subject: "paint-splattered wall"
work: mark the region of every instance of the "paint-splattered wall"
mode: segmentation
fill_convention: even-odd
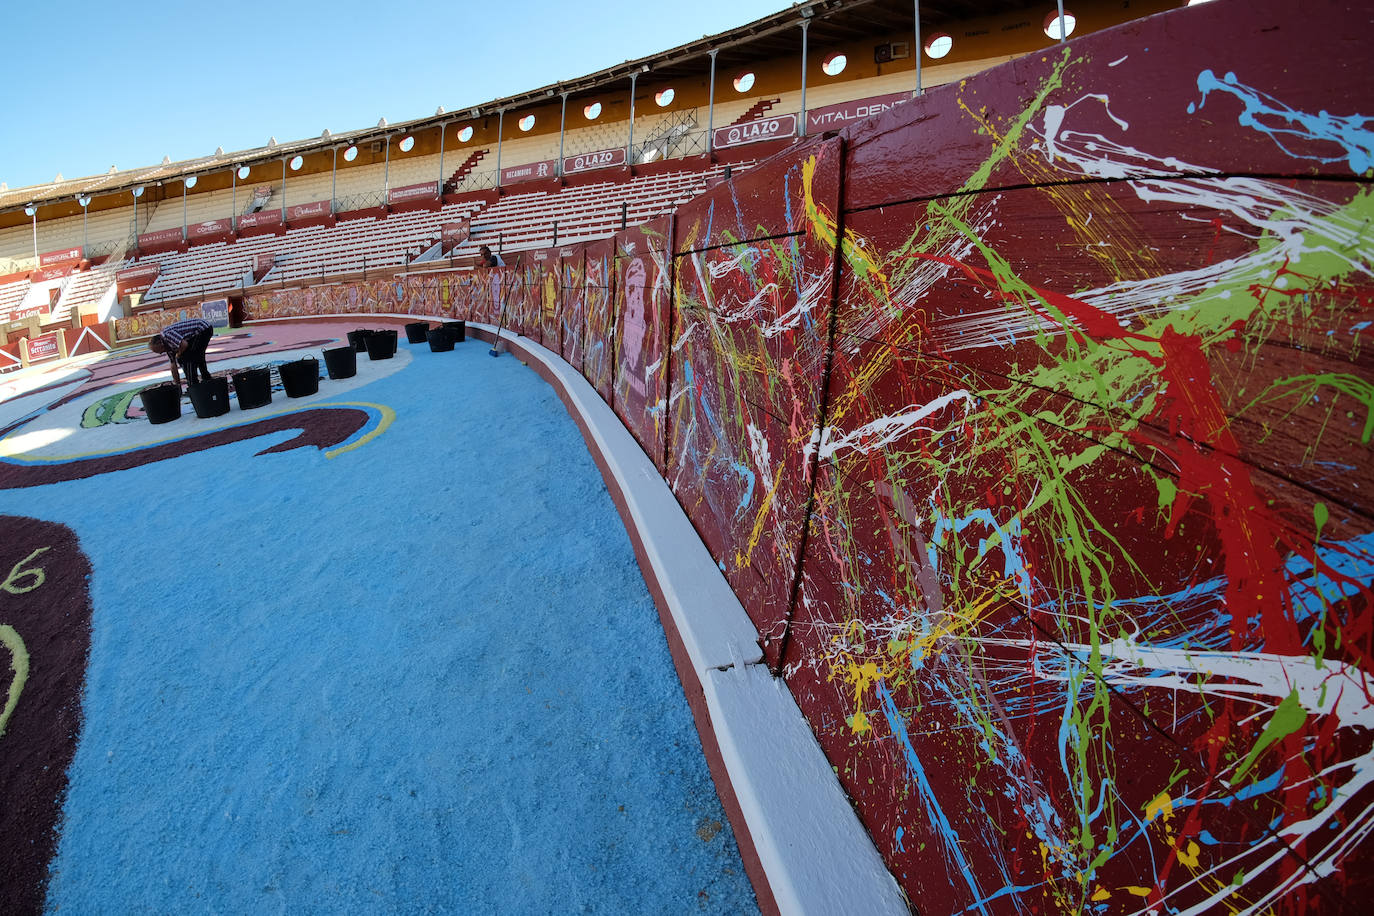
[[[935,91],[835,137],[815,138],[606,247],[529,253],[506,274],[509,323],[582,367],[658,465],[758,627],[766,656],[788,683],[893,873],[922,913],[1341,910],[1370,882],[1374,797],[1374,641],[1373,374],[1369,349],[1374,311],[1373,76],[1348,36],[1374,34],[1369,12],[1355,3],[1308,6],[1266,1],[1186,8],[1088,37]],[[465,282],[432,279],[414,311],[498,321],[502,283],[480,276]],[[294,293],[272,295],[266,313],[311,313]],[[361,298],[406,311],[394,285]]]

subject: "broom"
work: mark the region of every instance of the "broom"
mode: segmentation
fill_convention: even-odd
[[[498,347],[504,324],[504,316],[511,286],[514,285],[514,269],[518,267],[522,255],[516,257],[516,262],[509,277],[511,282],[503,284],[502,300],[498,324],[498,329],[489,352],[490,357],[499,357]]]

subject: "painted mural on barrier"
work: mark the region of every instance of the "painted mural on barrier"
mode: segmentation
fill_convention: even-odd
[[[565,246],[559,250],[559,278],[561,298],[559,311],[561,327],[561,356],[580,373],[583,369],[584,341],[586,330],[586,287],[584,250],[582,245]]]
[[[583,374],[608,404],[612,397],[613,364],[616,332],[616,317],[613,307],[611,284],[613,280],[612,264],[615,247],[613,239],[602,242],[588,243],[585,247],[585,301],[586,329]]]
[[[1344,909],[1367,891],[1374,818],[1374,705],[1371,701],[1374,455],[1374,381],[1368,349],[1374,310],[1370,119],[1352,105],[1374,97],[1368,84],[1264,65],[1339,29],[1338,13],[1300,34],[1243,33],[1227,48],[1155,60],[1145,49],[1167,44],[1158,24],[1051,52],[1010,79],[997,70],[850,136],[844,264],[827,425],[809,447],[820,461],[800,599],[783,664],[786,677],[890,866],[921,912],[1293,913]],[[1197,35],[1235,32],[1233,16],[1185,10]],[[952,176],[923,150],[957,142],[970,169]],[[834,231],[834,215],[816,207],[816,232]],[[901,152],[913,121],[935,124]]]
[[[661,470],[735,589],[894,875],[922,913],[1148,913],[1341,911],[1369,884],[1374,804],[1374,608],[1374,455],[1374,278],[1374,133],[1361,105],[1374,96],[1370,73],[1350,55],[1310,53],[1369,15],[1332,2],[1293,18],[1293,5],[1262,0],[1240,15],[1219,2],[1087,37],[945,88],[742,174],[665,218],[616,235],[609,332],[602,334],[587,257],[585,374],[599,340],[613,347],[608,400]],[[568,299],[552,248],[517,266],[515,320],[552,352],[566,351]],[[444,301],[445,314],[495,322],[501,287],[479,273]],[[420,293],[404,309],[363,283],[353,310],[434,312]],[[302,290],[269,299],[286,314],[311,314]]]
[[[118,340],[127,340],[150,336],[159,333],[161,329],[179,321],[194,317],[200,317],[198,305],[194,309],[190,307],[149,312],[115,319],[115,332]]]
[[[678,254],[675,260],[667,480],[759,630],[766,658],[776,664],[793,594],[811,478],[807,448],[820,421],[826,350],[830,334],[834,271],[834,233],[806,219],[807,208],[822,200],[833,215],[838,199],[842,143],[828,139],[766,162],[730,185],[722,185],[685,207],[678,216]]]
[[[247,297],[245,304],[246,315],[251,320],[299,316],[350,314],[431,314],[437,317],[462,318],[463,303],[471,296],[475,280],[457,272],[364,281],[351,283],[276,290]]]
[[[617,236],[613,296],[620,331],[613,384],[613,408],[647,454],[663,469],[666,427],[668,342],[671,287],[671,219],[659,219],[622,232]]]

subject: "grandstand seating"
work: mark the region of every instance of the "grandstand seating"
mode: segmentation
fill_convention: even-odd
[[[675,171],[635,178],[625,183],[601,182],[553,191],[542,190],[525,193],[512,193],[483,210],[473,221],[471,237],[453,253],[459,257],[474,253],[482,244],[493,245],[499,240],[504,251],[515,251],[552,244],[554,240],[554,222],[558,222],[557,239],[560,243],[604,237],[620,228],[624,204],[626,225],[634,225],[672,210],[679,204],[702,192],[711,178],[718,176],[724,167],[716,167],[708,170]],[[748,167],[749,162],[731,166],[736,170]]]
[[[18,308],[27,293],[29,285],[29,280],[26,277],[0,284],[0,322],[10,320],[12,315]]]
[[[553,190],[542,188],[520,194],[517,186],[490,206],[482,195],[434,208],[340,221],[335,224],[293,228],[285,232],[194,246],[183,252],[173,251],[143,256],[141,262],[158,262],[162,271],[143,301],[157,302],[215,293],[252,285],[251,266],[258,255],[272,253],[275,265],[260,282],[297,282],[373,269],[401,267],[432,251],[439,240],[442,224],[468,220],[472,236],[451,254],[459,258],[471,255],[484,243],[510,252],[549,244],[553,241],[555,220],[560,243],[605,237],[620,227],[623,204],[626,224],[636,224],[669,211],[704,190],[724,168],[686,169],[636,177],[628,181],[601,181]],[[732,165],[737,170],[749,164]]]

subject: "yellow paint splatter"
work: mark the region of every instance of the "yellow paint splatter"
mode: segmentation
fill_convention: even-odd
[[[1166,818],[1172,816],[1173,812],[1172,800],[1168,793],[1163,792],[1145,806],[1145,816],[1147,824],[1162,814]]]
[[[1196,842],[1188,840],[1186,851],[1181,848],[1177,850],[1177,855],[1180,862],[1187,867],[1194,868],[1198,867],[1200,848]]]

